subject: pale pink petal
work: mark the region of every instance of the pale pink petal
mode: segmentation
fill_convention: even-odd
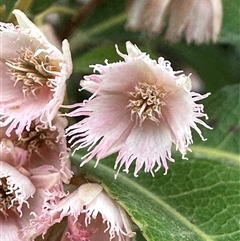
[[[89,91],[97,91],[97,93],[101,93],[118,90],[119,92],[123,91],[124,92],[128,90],[134,86],[139,77],[142,78],[142,77],[138,72],[134,71],[136,67],[136,63],[135,61],[131,61],[127,66],[126,63],[122,62],[112,64],[108,64],[105,66],[100,65],[96,65],[94,66],[94,70],[98,70],[101,74],[101,69],[107,67],[108,71],[106,75],[103,74],[102,76],[96,75],[84,76],[85,80],[81,81],[81,86],[85,89]],[[114,81],[116,75],[117,75],[122,79],[124,79],[127,75],[128,77],[129,78],[124,81],[120,82],[118,81]],[[132,75],[128,75],[128,73],[131,73],[132,71]],[[139,64],[139,70],[141,67],[139,62]]]
[[[103,240],[129,241],[134,234],[131,230],[131,225],[128,218],[123,209],[104,192],[99,184],[88,183],[82,185],[76,190],[58,202],[52,203],[41,216],[37,217],[33,222],[37,230],[45,234],[49,227],[56,223],[60,222],[64,217],[68,217],[68,224],[61,240],[82,240],[79,238],[91,238],[92,241]],[[28,229],[25,230],[27,235]]]
[[[167,99],[167,102],[170,107],[167,110],[163,109],[163,115],[165,120],[167,124],[168,122],[169,128],[172,132],[173,136],[173,141],[176,145],[177,149],[181,152],[184,158],[186,153],[189,148],[187,147],[193,143],[193,141],[191,132],[191,128],[195,129],[199,134],[204,141],[200,130],[195,123],[199,123],[199,117],[203,117],[208,118],[206,114],[202,113],[203,107],[204,106],[194,103],[194,100],[192,92],[187,92],[184,90],[179,90],[175,93],[171,94],[170,93]],[[209,96],[209,93],[202,96],[199,100],[203,99]],[[210,127],[201,122],[206,128]],[[184,109],[181,107],[184,106]],[[181,113],[181,109],[183,110]]]
[[[213,16],[212,12],[213,12],[211,1],[207,0],[203,0],[200,4],[195,1],[193,5],[193,8],[189,15],[189,19],[192,21],[188,21],[188,23],[186,27],[186,38],[189,43],[195,40],[196,40],[197,43],[208,42],[209,42],[212,37],[212,22]]]
[[[30,162],[26,163],[27,168],[32,172],[37,169],[49,169],[49,173],[52,172],[61,174],[62,181],[66,183],[69,183],[69,181],[72,176],[72,174],[70,166],[70,161],[68,153],[63,148],[62,143],[56,143],[55,146],[55,150],[50,147],[46,145],[43,145],[39,152],[33,152],[30,159]]]
[[[110,239],[115,238],[117,239],[115,240],[120,240],[125,236],[126,240],[130,240],[127,238],[135,236],[131,229],[131,226],[126,215],[124,210],[115,202],[111,199],[109,197],[105,192],[100,192],[90,203],[86,205],[86,210],[87,210],[86,214],[85,223],[86,226],[91,223],[94,218],[95,220],[100,213],[103,221],[107,227],[110,237]]]
[[[17,224],[15,219],[11,218],[10,218],[7,220],[3,217],[0,214],[0,241],[25,241],[19,237],[18,232],[18,224]]]
[[[86,103],[83,108],[80,109],[75,112],[70,113],[70,116],[90,114],[91,118],[87,118],[80,123],[76,123],[76,124],[68,128],[69,135],[74,135],[74,137],[69,141],[74,143],[73,144],[78,149],[89,146],[93,146],[98,143],[94,149],[90,151],[89,156],[87,160],[90,160],[93,156],[97,155],[98,160],[103,157],[107,154],[111,153],[120,145],[122,145],[122,143],[128,134],[133,124],[129,114],[126,110],[126,98],[120,95],[118,96],[111,95],[109,96],[100,96]],[[104,114],[107,118],[107,121],[102,117]],[[93,128],[89,128],[90,125]],[[122,121],[118,120],[122,119]]]
[[[106,228],[106,224],[104,223],[103,222],[101,215],[98,215],[95,219],[91,219],[91,223],[87,224],[87,227],[85,224],[85,216],[86,215],[82,214],[78,217],[77,224],[75,221],[73,217],[72,216],[68,216],[67,221],[68,221],[67,226],[62,236],[62,237],[61,241],[83,240],[89,241],[110,240],[109,234],[108,232],[105,232]],[[111,239],[111,241],[118,241],[117,236],[116,239]]]
[[[152,0],[148,1],[144,0],[131,0],[133,1],[129,1],[128,12],[128,17],[126,27],[129,29],[134,30],[138,30],[143,29],[148,31],[149,32],[153,33],[157,33],[161,31],[165,24],[165,19],[168,7],[170,3],[170,0],[163,0],[165,1],[157,0]]]
[[[0,161],[0,179],[5,177],[6,181],[9,194],[10,193],[14,193],[15,197],[12,201],[12,203],[17,202],[17,206],[16,207],[18,212],[20,217],[22,214],[22,208],[23,204],[28,205],[28,199],[33,196],[34,192],[35,193],[36,189],[30,180],[26,176],[22,174],[13,167],[7,163]]]
[[[213,42],[216,42],[219,34],[221,30],[222,25],[223,11],[222,1],[220,0],[211,0],[212,4],[213,14],[212,12],[213,16],[212,31],[212,36]]]
[[[96,74],[85,76],[81,82],[81,86],[85,89],[91,92],[95,92],[94,96],[97,94],[103,94],[116,91],[126,93],[133,89],[137,82],[144,81],[144,78],[148,78],[152,74],[149,70],[149,67],[156,65],[156,61],[150,59],[149,55],[140,51],[137,46],[127,42],[126,45],[128,54],[123,54],[119,51],[116,45],[116,50],[119,55],[124,58],[125,62],[120,61],[116,63],[108,64],[106,61],[106,65],[102,65],[98,64],[94,65],[94,72],[98,72],[102,75]],[[115,81],[117,75],[119,79],[122,79],[122,81]],[[149,63],[146,66],[145,61]]]
[[[49,203],[46,207],[45,212],[42,212],[41,216],[37,217],[32,222],[34,228],[44,235],[47,231],[49,227],[56,223],[60,222],[65,216],[70,216],[76,221],[83,210],[84,209],[84,205],[92,201],[102,190],[101,185],[89,184],[88,188],[84,185],[81,186],[76,190],[67,196],[63,198],[60,202],[56,199]],[[31,233],[34,229],[29,227],[23,230],[26,237],[31,229]]]
[[[19,229],[19,234],[23,237],[24,241],[27,240],[32,240],[43,233],[43,231],[47,229],[46,222],[40,221],[36,222],[36,218],[41,216],[52,204],[58,202],[62,198],[66,196],[66,193],[64,192],[62,183],[59,174],[55,173],[56,174],[41,175],[37,175],[30,178],[34,184],[36,188],[37,188],[33,198],[29,202],[30,209],[23,208],[23,212],[24,214],[20,221],[21,221],[21,229]]]
[[[124,171],[128,172],[131,164],[135,161],[135,168],[134,175],[137,176],[138,171],[143,168],[145,172],[151,172],[154,176],[153,171],[158,171],[162,164],[166,174],[168,169],[167,160],[174,161],[171,157],[171,153],[172,139],[171,133],[167,125],[163,122],[156,125],[150,121],[145,121],[142,126],[135,126],[132,130],[119,152],[115,165],[115,169],[118,168],[118,172],[123,165],[124,167]]]
[[[193,42],[199,43],[198,44],[211,41],[216,42],[219,33],[221,28],[222,16],[222,5],[221,0],[205,0],[201,1],[195,0],[183,0],[180,4],[176,1],[172,1],[171,5],[170,16],[168,27],[166,33],[166,38],[172,42],[176,42],[180,40],[184,34],[188,43]]]
[[[33,183],[36,188],[45,190],[49,190],[54,187],[57,183],[61,183],[61,179],[59,173],[51,173],[51,171],[53,170],[46,166],[41,166],[43,167],[36,168],[31,170],[32,177],[31,175],[30,179],[32,183]]]
[[[141,17],[142,17],[144,9],[145,9],[146,5],[147,2],[143,0],[139,0],[137,1],[131,1],[128,5],[128,16],[129,14],[128,21],[126,27],[132,30],[137,30],[141,28],[142,26],[141,27],[142,22],[143,22]]]
[[[194,1],[193,9],[192,10],[189,15],[189,19],[192,19],[188,23],[186,30],[186,38],[188,42],[191,42],[195,40],[197,43],[208,42],[212,39],[215,42],[220,31],[221,27],[222,11],[222,7],[221,0],[204,0],[200,2],[196,1]]]

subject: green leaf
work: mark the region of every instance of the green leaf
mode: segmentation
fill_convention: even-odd
[[[226,0],[222,0],[223,6],[223,18],[222,29],[219,37],[219,41],[221,42],[228,43],[236,45],[240,48],[240,5],[239,0],[230,0],[232,1]]]
[[[14,20],[14,18],[9,18],[9,16],[13,10],[15,8],[19,9],[26,13],[32,12],[30,13],[33,15],[35,15],[45,10],[46,9],[55,2],[57,1],[55,0],[40,0],[42,1],[36,0],[0,0],[0,7],[5,6],[6,8],[6,9],[2,15],[2,17],[0,12],[0,20],[5,21],[10,21],[10,22]],[[29,10],[30,7],[30,12]]]
[[[31,6],[31,10],[32,14],[37,14],[43,11],[53,4],[53,3],[58,1],[54,0],[44,0],[38,1],[40,0],[34,0]]]
[[[98,64],[100,63],[103,64],[107,56],[109,63],[118,61],[119,60],[119,56],[117,55],[116,50],[113,44],[111,45],[105,45],[98,47],[92,49],[81,55],[79,55],[75,58],[74,59],[73,64],[73,68],[74,72],[89,73],[93,72],[92,71],[92,68],[88,67],[91,65]]]
[[[240,229],[239,224],[240,212],[239,177],[240,171],[239,149],[240,151],[239,140],[240,127],[239,120],[240,103],[239,94],[240,92],[239,85],[235,85],[224,88],[214,95],[209,97],[205,104],[206,110],[210,117],[209,122],[214,128],[212,131],[208,130],[204,130],[204,135],[209,139],[205,142],[201,142],[199,137],[195,137],[195,143],[192,147],[193,152],[188,154],[189,161],[183,160],[175,153],[174,155],[176,162],[169,164],[170,168],[168,173],[165,177],[161,168],[155,177],[143,172],[140,173],[139,177],[133,177],[132,172],[128,174],[120,173],[116,181],[114,178],[115,170],[113,170],[116,155],[110,156],[101,161],[95,169],[94,166],[95,162],[92,161],[80,168],[80,172],[95,179],[101,183],[108,193],[124,207],[132,219],[140,228],[147,241],[180,241],[184,240],[195,241],[238,241],[240,236]],[[82,152],[77,152],[72,158],[73,162],[78,165],[82,156]]]

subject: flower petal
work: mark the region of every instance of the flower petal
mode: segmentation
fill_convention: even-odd
[[[18,203],[17,208],[18,212],[22,215],[22,206],[25,202],[28,206],[28,202],[27,200],[35,193],[36,189],[35,187],[30,180],[26,176],[22,174],[16,169],[7,163],[0,161],[0,178],[6,178],[8,187],[9,193],[14,192],[15,196],[15,198],[11,202],[15,201]]]
[[[48,228],[54,224],[61,221],[64,217],[68,217],[68,227],[66,228],[66,232],[63,236],[62,240],[68,240],[66,236],[70,239],[76,240],[82,238],[91,237],[91,240],[123,240],[130,241],[129,237],[133,237],[135,233],[131,232],[131,225],[127,216],[122,208],[104,192],[101,186],[95,183],[88,183],[82,185],[68,196],[64,197],[61,201],[53,203],[42,215],[34,220],[36,230],[40,230],[44,235]],[[45,225],[40,224],[42,221]]]
[[[133,90],[136,83],[140,82],[144,82],[144,78],[148,78],[149,71],[147,67],[156,65],[156,61],[150,60],[149,56],[139,50],[138,47],[129,42],[126,43],[126,44],[129,55],[121,54],[116,45],[117,52],[120,56],[124,58],[125,62],[119,62],[110,64],[102,65],[98,64],[94,66],[94,72],[98,71],[101,75],[93,75],[85,76],[81,82],[81,86],[85,89],[91,92],[95,92],[98,94],[103,94],[116,91],[121,92],[125,92]],[[116,81],[120,79],[122,81]],[[147,62],[147,66],[145,62]]]
[[[81,108],[76,110],[69,114],[69,116],[82,115],[89,115],[89,117],[84,120],[80,123],[72,126],[67,129],[68,135],[73,136],[73,138],[69,142],[73,142],[73,146],[78,145],[77,148],[78,149],[89,146],[93,146],[98,143],[95,147],[90,153],[87,159],[88,160],[84,160],[83,164],[89,160],[94,156],[97,155],[98,160],[99,159],[114,152],[122,144],[129,132],[133,124],[130,117],[129,113],[125,111],[127,103],[125,97],[120,95],[120,96],[109,95],[107,96],[100,96],[90,101],[85,103]],[[122,120],[119,122],[120,118]],[[80,137],[80,140],[77,138]]]
[[[125,236],[128,237],[133,237],[134,235],[130,227],[132,227],[131,226],[128,219],[124,213],[124,210],[115,202],[104,192],[100,192],[92,201],[92,202],[87,205],[86,206],[86,210],[87,208],[85,223],[86,223],[90,224],[92,219],[96,219],[99,213],[100,214],[101,214],[103,222],[107,224],[107,230],[109,231],[110,239],[116,237],[116,238],[121,240],[120,236],[121,237]]]
[[[146,121],[142,126],[135,126],[132,130],[119,152],[115,165],[115,170],[118,166],[118,172],[123,165],[125,166],[124,171],[128,172],[131,164],[134,160],[136,162],[135,167],[134,175],[137,176],[138,171],[145,165],[144,170],[146,172],[151,172],[154,176],[153,171],[154,167],[156,172],[162,165],[164,166],[166,175],[168,169],[167,160],[174,161],[171,157],[171,153],[172,139],[171,133],[167,125],[163,122],[156,125],[150,121]]]
[[[19,237],[18,232],[18,225],[14,219],[10,218],[7,220],[0,215],[0,240],[3,241],[25,241]]]
[[[46,37],[45,36],[36,25],[31,22],[23,12],[17,9],[14,9],[12,12],[15,16],[20,27],[26,29],[30,29],[37,33],[38,34],[47,41]]]
[[[145,1],[139,0],[135,0],[133,1],[129,1],[128,16],[128,21],[126,27],[129,29],[133,30],[137,30],[144,29],[152,33],[157,33],[161,31],[165,24],[164,18],[166,17],[166,13],[169,5],[171,1],[169,0],[162,1],[160,0],[152,0],[148,1],[144,0]]]

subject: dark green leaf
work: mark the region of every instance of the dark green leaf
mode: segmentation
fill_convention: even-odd
[[[53,3],[58,1],[54,0],[44,0],[38,1],[40,0],[34,0],[31,6],[31,10],[32,14],[37,14],[43,11],[53,4]]]
[[[114,46],[114,44],[110,45],[102,45],[104,46],[94,48],[88,51],[84,54],[80,55],[76,58],[75,59],[73,63],[74,64],[73,68],[74,72],[88,73],[92,72],[92,68],[88,67],[91,65],[98,64],[104,64],[106,57],[107,56],[109,63],[111,62],[115,62],[119,60],[119,56],[117,55],[116,50]]]

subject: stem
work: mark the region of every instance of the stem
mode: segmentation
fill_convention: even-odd
[[[6,9],[6,5],[2,5],[1,7],[0,5],[0,20],[1,20],[4,14]]]
[[[69,8],[68,8],[61,6],[53,6],[49,8],[37,15],[34,19],[34,23],[38,26],[42,25],[44,17],[49,14],[52,13],[62,13],[71,15],[75,15],[76,13],[76,11]]]
[[[75,19],[71,20],[70,21],[65,27],[63,31],[60,35],[60,37],[63,41],[63,39],[67,39],[73,32],[78,25],[96,8],[103,0],[91,0],[90,2],[86,4],[81,8],[80,9]]]

